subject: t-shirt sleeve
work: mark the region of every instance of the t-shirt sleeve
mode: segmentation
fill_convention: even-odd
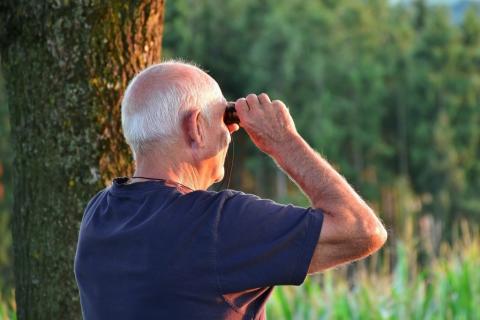
[[[315,247],[318,240],[323,221],[323,213],[320,209],[304,208],[292,205],[283,205],[267,199],[262,199],[254,195],[236,192],[225,201],[218,224],[217,235],[217,271],[222,294],[236,292],[249,289],[279,285],[300,285],[305,279]]]

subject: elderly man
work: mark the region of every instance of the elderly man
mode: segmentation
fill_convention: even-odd
[[[94,196],[87,205],[81,225],[75,263],[75,273],[80,293],[83,316],[87,319],[265,319],[265,303],[276,285],[300,285],[308,275],[367,256],[380,248],[386,240],[386,231],[372,210],[337,172],[303,140],[297,131],[287,108],[280,100],[271,101],[267,94],[251,94],[236,101],[235,106],[242,127],[257,147],[271,157],[297,184],[310,199],[311,207],[305,208],[283,204],[234,190],[206,191],[209,186],[223,179],[225,158],[232,133],[240,129],[237,124],[225,125],[223,117],[227,103],[217,83],[207,74],[193,65],[171,61],[151,66],[138,74],[129,84],[122,102],[122,123],[125,137],[133,152],[136,162],[135,177],[116,178],[111,185]]]

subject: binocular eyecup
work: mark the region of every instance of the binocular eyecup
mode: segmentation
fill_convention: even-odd
[[[238,124],[241,122],[240,121],[237,115],[234,102],[228,102],[226,107],[223,119],[225,124],[227,125],[236,124],[234,123]]]

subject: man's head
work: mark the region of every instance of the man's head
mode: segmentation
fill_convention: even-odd
[[[126,89],[122,103],[122,124],[124,135],[134,154],[136,160],[157,158],[157,160],[178,163],[188,163],[212,174],[215,181],[223,179],[223,164],[230,139],[230,133],[239,129],[236,125],[227,127],[223,122],[223,114],[226,105],[226,101],[216,81],[203,71],[194,65],[175,61],[169,61],[151,66],[136,75]]]

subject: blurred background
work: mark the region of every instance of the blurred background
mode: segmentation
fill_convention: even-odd
[[[166,2],[162,58],[179,58],[196,63],[208,71],[217,81],[228,99],[233,100],[251,93],[267,92],[272,99],[282,99],[289,108],[300,134],[322,155],[339,170],[381,217],[389,232],[388,244],[371,258],[309,278],[301,287],[276,287],[266,313],[270,319],[479,319],[480,289],[480,3],[475,1],[296,0],[283,1],[273,0],[177,0]],[[257,150],[243,131],[234,135],[226,163],[226,178],[212,189],[238,189],[281,202],[309,206],[308,200],[268,156]],[[12,156],[8,107],[3,78],[0,74],[0,318],[14,317],[12,243],[9,227],[12,209]]]

